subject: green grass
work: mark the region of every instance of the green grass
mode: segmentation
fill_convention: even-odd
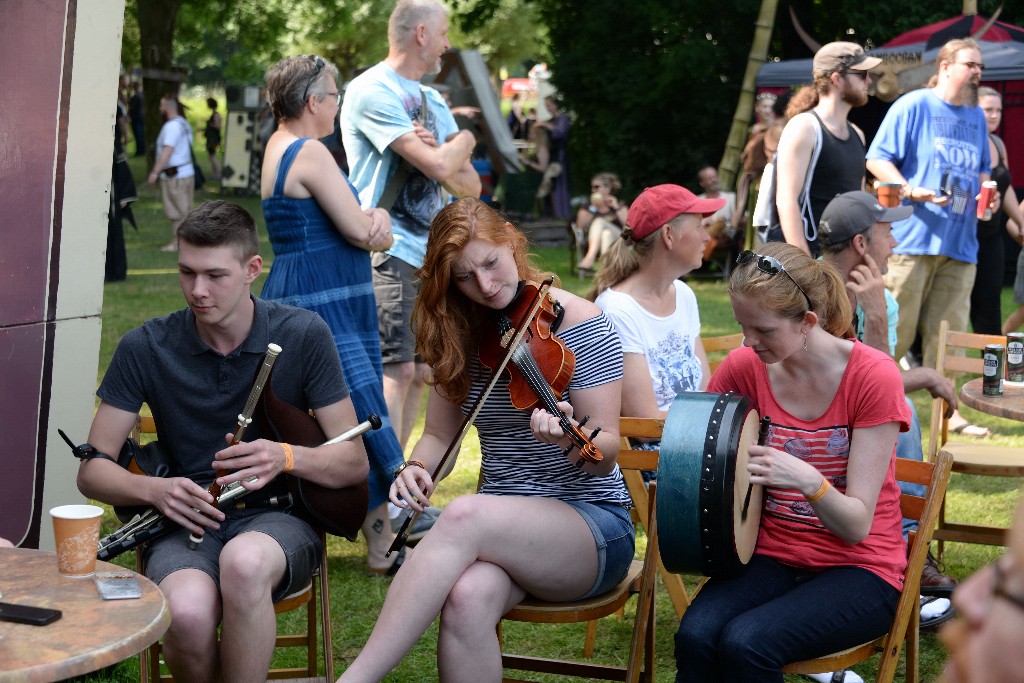
[[[120,336],[147,318],[180,308],[184,303],[177,283],[175,255],[158,252],[158,247],[169,240],[169,221],[163,216],[157,191],[142,181],[139,186],[140,201],[134,205],[140,232],[126,228],[129,270],[128,281],[104,285],[103,329],[98,378],[102,376]],[[331,538],[328,545],[335,668],[339,674],[366,642],[387,591],[388,580],[364,576],[365,546]],[[1019,493],[1016,480],[954,475],[948,492],[950,516],[1003,525],[1008,524]],[[575,657],[582,649],[584,625],[556,626],[510,624],[504,628],[508,649],[552,657]],[[737,332],[723,282],[716,280],[691,281],[700,303],[703,335],[710,336]],[[386,681],[417,683],[436,680],[436,624],[423,637]],[[475,489],[480,447],[472,431],[452,475],[440,485],[434,502],[441,504]],[[671,605],[663,589],[657,598],[657,681],[666,683],[674,678],[673,634],[677,625]],[[599,627],[595,662],[622,665],[628,655],[630,621],[608,618]],[[955,576],[962,579],[998,555],[998,549],[962,544],[947,544],[946,567]],[[964,409],[966,419],[993,429],[992,442],[1024,447],[1024,425]],[[564,248],[548,248],[535,250],[541,266],[559,273],[564,288],[583,294],[592,284],[568,274],[568,255]],[[934,635],[923,635],[922,644],[921,680],[936,680],[946,656]],[[196,201],[222,197],[242,204],[257,218],[263,238],[263,252],[268,264],[272,259],[257,198],[222,195],[211,182]],[[82,680],[94,683],[138,680],[137,657]],[[931,406],[927,395],[919,391],[914,397],[927,441]],[[876,663],[872,660],[855,668],[867,680],[873,680]],[[147,171],[139,159],[131,159],[135,177],[144,179]],[[293,627],[300,626],[298,613],[279,617]],[[1014,308],[1008,289],[1004,293],[1004,315]],[[112,515],[108,515],[105,533],[118,527]],[[298,662],[302,654],[277,657],[280,661]],[[129,555],[117,559],[130,565]],[[792,675],[787,681],[807,680]],[[205,154],[198,161],[207,167]],[[896,680],[903,680],[902,668]],[[261,281],[253,289],[259,293]]]

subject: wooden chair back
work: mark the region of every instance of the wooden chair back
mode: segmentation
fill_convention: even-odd
[[[708,355],[711,372],[714,373],[717,368],[721,363],[728,351],[742,346],[744,335],[740,333],[709,337],[702,337],[702,341],[705,351]]]
[[[634,495],[635,515],[642,523],[647,535],[647,546],[642,559],[634,560],[626,578],[612,591],[586,600],[558,603],[538,601],[529,597],[503,616],[502,620],[541,623],[569,623],[588,622],[587,639],[584,650],[584,657],[592,656],[596,620],[621,612],[628,599],[635,595],[637,599],[628,663],[625,667],[615,667],[577,661],[545,659],[502,652],[503,668],[550,673],[556,675],[624,681],[654,681],[654,635],[656,570],[660,559],[655,512],[656,482],[644,488],[644,496]],[[634,474],[639,477],[639,470],[657,470],[658,451],[634,451],[626,449],[619,453],[617,461],[625,476]],[[630,421],[629,426],[646,436],[659,436],[664,427],[664,420],[622,418]],[[504,681],[518,680],[504,677]]]
[[[301,679],[309,681],[334,681],[333,659],[326,535],[320,531],[320,539],[323,550],[319,566],[315,568],[311,581],[300,590],[279,600],[274,606],[275,614],[281,614],[305,607],[305,631],[294,633],[278,633],[275,642],[275,648],[306,648],[306,661],[304,666],[270,668],[267,675],[268,680],[281,679]],[[162,646],[159,640],[154,644],[140,652],[140,680],[144,683],[159,681],[174,681],[173,677],[161,669]],[[140,416],[131,435],[138,441],[145,434],[156,435],[155,422],[151,416]],[[318,677],[318,641],[323,653],[326,676]],[[136,552],[136,571],[144,573],[145,568],[141,552]],[[279,632],[282,625],[279,619]],[[318,621],[320,636],[318,640]]]
[[[783,673],[798,674],[822,673],[843,670],[881,651],[876,683],[891,683],[894,678],[903,644],[907,645],[905,682],[917,683],[918,677],[920,604],[919,606],[920,576],[927,557],[929,545],[948,483],[953,460],[952,455],[941,450],[931,462],[896,459],[896,480],[925,485],[924,497],[901,494],[901,509],[904,517],[917,520],[919,524],[917,531],[911,533],[908,542],[908,562],[903,586],[892,625],[888,633],[874,641],[824,657],[792,663],[783,668]]]

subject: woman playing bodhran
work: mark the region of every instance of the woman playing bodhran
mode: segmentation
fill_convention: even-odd
[[[603,427],[594,440],[604,459],[578,467],[579,452],[562,453],[570,443],[557,418],[543,409],[518,410],[503,380],[487,397],[475,422],[480,437],[482,482],[479,492],[453,500],[395,577],[367,645],[340,679],[344,681],[381,681],[441,613],[437,661],[441,680],[501,680],[501,655],[495,627],[501,616],[528,593],[542,600],[569,600],[606,592],[624,577],[634,553],[633,527],[628,511],[629,500],[616,461],[622,368],[621,348],[610,324],[595,305],[558,288],[550,290],[565,311],[555,333],[575,356],[575,370],[566,390],[557,399],[559,408],[567,417],[590,415],[586,430]],[[521,281],[538,281],[540,273],[528,262],[526,237],[477,198],[464,198],[444,208],[434,220],[423,266],[416,274],[422,282],[412,317],[417,331],[417,351],[433,369],[435,383],[430,393],[423,435],[396,476],[391,501],[418,509],[427,504],[436,484],[431,476],[493,373],[480,362],[480,348],[496,332],[499,313],[519,298]]]
[[[758,681],[783,682],[782,667],[789,662],[821,656],[874,639],[889,631],[906,567],[906,548],[901,532],[900,492],[895,479],[895,439],[908,421],[899,371],[891,357],[843,336],[852,314],[839,272],[790,245],[775,243],[741,253],[728,286],[734,314],[745,336],[744,346],[730,353],[709,383],[709,392],[737,392],[749,397],[760,414],[772,418],[766,445],[749,447],[750,482],[765,486],[765,497],[755,555],[736,577],[712,577],[686,612],[676,635],[677,682]]]

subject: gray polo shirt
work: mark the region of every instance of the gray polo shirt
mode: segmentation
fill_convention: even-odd
[[[178,466],[175,475],[190,477],[203,485],[213,480],[213,454],[226,447],[225,433],[237,431],[237,416],[243,410],[269,343],[277,343],[283,349],[273,367],[271,388],[280,399],[304,409],[318,409],[349,396],[336,347],[327,324],[315,312],[253,298],[255,307],[253,328],[241,346],[226,356],[211,349],[198,335],[193,312],[188,308],[151,320],[127,333],[120,341],[97,394],[106,404],[130,412],[138,412],[144,402],[150,406],[160,442]],[[267,431],[255,418],[244,434],[244,442],[262,438]]]

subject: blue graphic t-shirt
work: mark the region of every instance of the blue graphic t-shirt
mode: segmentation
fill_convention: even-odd
[[[387,183],[398,169],[400,156],[388,148],[390,144],[403,135],[414,131],[413,122],[417,121],[430,131],[440,144],[459,129],[442,96],[435,90],[403,77],[382,61],[354,79],[347,88],[341,112],[341,127],[343,142],[350,167],[350,180],[358,190],[360,203],[364,209],[377,206]],[[439,183],[413,168],[390,211],[395,242],[388,253],[418,268],[422,265],[430,224],[435,215],[447,202],[448,194]],[[421,111],[425,95],[428,112]]]
[[[613,322],[625,353],[635,353],[643,355],[647,361],[656,400],[660,410],[668,410],[676,396],[682,392],[699,391],[703,373],[700,361],[695,352],[695,345],[700,333],[700,321],[696,298],[692,290],[684,283],[675,280],[676,306],[674,312],[668,316],[654,316],[627,294],[607,289],[594,301]]]
[[[976,263],[978,246],[977,238],[976,197],[980,190],[980,173],[990,173],[991,162],[984,114],[978,106],[956,106],[945,102],[931,89],[926,88],[905,94],[892,105],[868,151],[867,158],[891,161],[912,186],[930,189],[951,196],[952,202],[945,206],[922,202],[910,202],[915,211],[910,218],[892,224],[892,232],[897,241],[896,253],[915,255],[940,255],[963,262]]]

